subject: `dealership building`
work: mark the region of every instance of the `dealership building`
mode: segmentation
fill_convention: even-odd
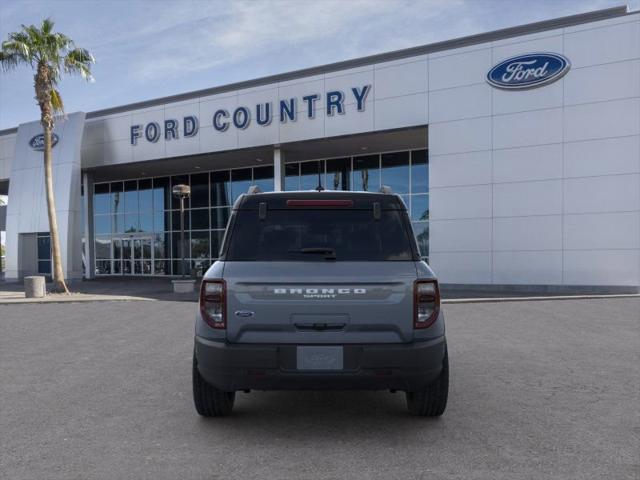
[[[186,251],[192,266],[201,272],[215,261],[233,201],[253,184],[265,191],[326,189],[377,191],[386,184],[405,201],[422,254],[445,284],[638,291],[640,284],[640,14],[617,7],[232,84],[98,111],[70,113],[55,124],[54,187],[64,270],[69,278],[108,276],[170,276],[179,273],[180,215],[171,187],[187,183],[192,191],[186,206]],[[8,204],[0,210],[0,229],[6,231],[6,279],[52,271],[43,173],[41,125],[36,121],[0,132],[0,195],[8,195]]]

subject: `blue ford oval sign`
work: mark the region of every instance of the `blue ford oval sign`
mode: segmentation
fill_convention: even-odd
[[[34,150],[39,151],[44,151],[45,145],[44,138],[44,134],[38,134],[31,138],[29,144]],[[52,148],[58,143],[59,137],[54,133],[52,133],[51,144]]]
[[[510,90],[525,89],[533,88],[545,85],[557,80],[567,73],[570,67],[570,63],[568,59],[560,54],[550,53],[533,53],[531,54],[521,55],[507,59],[493,67],[487,74],[487,82],[497,88]]]

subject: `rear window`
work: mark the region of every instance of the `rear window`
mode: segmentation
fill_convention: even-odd
[[[412,238],[408,232],[404,218],[406,212],[397,210],[382,210],[380,220],[374,220],[373,210],[337,209],[320,210],[295,209],[269,210],[265,220],[259,220],[257,210],[238,210],[228,243],[226,260],[241,261],[322,261],[330,260],[341,261],[404,261],[413,260]]]

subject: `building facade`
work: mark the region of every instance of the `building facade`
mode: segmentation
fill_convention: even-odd
[[[185,248],[192,267],[202,271],[215,260],[233,200],[256,184],[264,191],[309,189],[376,190],[385,184],[401,195],[408,207],[421,251],[444,284],[534,286],[637,291],[640,284],[640,15],[621,7],[552,20],[181,95],[88,113],[73,113],[57,123],[54,153],[55,190],[65,272],[72,278],[106,275],[176,275],[180,256],[180,214],[170,187],[189,183],[192,194],[187,204]],[[47,219],[43,183],[40,125],[34,121],[0,133],[0,194],[8,192],[6,278],[13,279],[50,269]]]

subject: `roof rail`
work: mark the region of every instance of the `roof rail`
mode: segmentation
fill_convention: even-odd
[[[254,185],[250,186],[247,192],[247,194],[254,194],[263,193],[259,186],[257,185]]]
[[[380,193],[387,194],[393,194],[391,187],[384,185],[382,185],[379,191]]]

